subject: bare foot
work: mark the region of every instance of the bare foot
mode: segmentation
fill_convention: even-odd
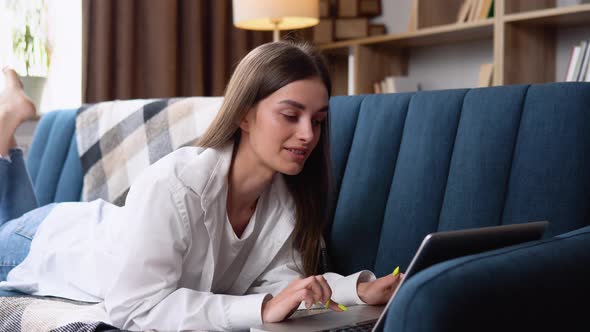
[[[36,113],[36,110],[34,105],[30,99],[25,93],[21,82],[13,69],[6,67],[2,71],[5,77],[6,86],[4,90],[0,92],[0,126],[9,125],[15,130],[21,123],[34,117]]]

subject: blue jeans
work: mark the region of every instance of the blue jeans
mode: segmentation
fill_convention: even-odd
[[[24,260],[30,249],[31,241],[38,227],[53,208],[55,204],[50,204],[39,208],[37,199],[20,149],[10,149],[10,160],[0,158],[0,281],[6,280],[7,273]]]

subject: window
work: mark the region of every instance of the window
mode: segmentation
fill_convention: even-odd
[[[81,1],[77,0],[6,0],[0,2],[0,67],[9,66],[15,69],[22,77],[27,92],[34,100],[40,114],[56,109],[75,108],[80,107],[82,92],[82,29],[81,18],[82,14]],[[19,48],[22,44],[26,32],[25,28],[27,21],[29,26],[29,42],[33,36],[32,44],[35,48],[29,62],[28,71],[22,53],[23,47]],[[39,51],[42,39],[47,41],[47,55],[49,59],[49,67],[45,65],[43,52]],[[5,83],[1,81],[0,89]],[[13,47],[20,42],[19,47]],[[40,79],[34,77],[46,77]]]

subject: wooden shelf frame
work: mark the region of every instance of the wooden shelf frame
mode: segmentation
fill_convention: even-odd
[[[319,49],[335,49],[348,47],[356,45],[382,44],[387,43],[403,46],[419,47],[420,46],[431,46],[447,44],[449,40],[459,42],[484,39],[493,37],[493,31],[494,19],[481,20],[481,21],[458,24],[449,24],[441,26],[421,29],[416,31],[369,37],[365,38],[318,45]]]
[[[526,12],[514,14],[508,14],[503,17],[504,22],[509,23],[515,23],[537,25],[548,25],[556,27],[565,27],[585,25],[590,25],[590,4],[584,4],[580,5],[555,8],[537,10],[530,12]]]
[[[352,89],[348,89],[349,83],[336,82],[334,94],[364,94],[373,92],[373,83],[388,75],[404,75],[408,73],[409,53],[412,48],[430,46],[435,46],[479,40],[491,40],[493,44],[494,74],[493,84],[497,85],[551,82],[555,80],[556,38],[558,29],[566,27],[581,26],[590,26],[590,4],[575,5],[555,8],[555,0],[494,0],[494,17],[473,22],[447,24],[420,28],[415,31],[336,42],[317,46],[331,59],[333,79],[341,80],[345,77],[353,80]],[[346,74],[339,73],[335,76],[336,71],[345,71]],[[451,3],[456,7],[459,0]],[[336,59],[346,57],[346,61]],[[419,0],[423,1],[440,1],[438,0]],[[352,56],[352,65],[348,60]],[[347,74],[352,70],[352,75]]]

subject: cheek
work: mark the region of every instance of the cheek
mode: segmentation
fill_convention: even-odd
[[[255,130],[252,134],[255,138],[256,143],[259,147],[263,147],[266,151],[268,149],[276,150],[276,147],[280,147],[285,139],[285,138],[289,136],[289,130],[280,120],[272,116],[267,117],[258,119]]]

